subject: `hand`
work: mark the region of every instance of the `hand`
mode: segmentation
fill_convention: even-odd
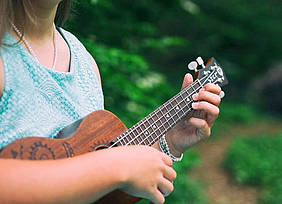
[[[194,102],[192,106],[194,110],[183,119],[174,127],[169,131],[167,132],[166,137],[171,153],[176,156],[180,156],[182,152],[186,151],[188,148],[202,139],[210,136],[212,126],[219,113],[219,105],[221,100],[219,96],[221,89],[220,87],[214,84],[209,83],[202,88],[199,93],[193,96]],[[192,75],[186,74],[183,82],[182,89],[189,85],[193,83]]]
[[[122,158],[122,160],[119,160],[119,164],[116,172],[122,173],[123,183],[119,189],[133,196],[149,199],[154,203],[164,203],[165,199],[164,196],[166,196],[172,192],[174,188],[172,182],[176,177],[176,173],[171,166],[172,166],[172,161],[169,156],[151,147],[145,146],[129,146],[125,147],[117,147],[118,151],[116,157]]]

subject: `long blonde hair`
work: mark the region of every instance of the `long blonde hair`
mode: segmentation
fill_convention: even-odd
[[[13,22],[15,21],[20,22],[19,27],[23,34],[24,36],[24,29],[27,22],[34,22],[35,17],[32,14],[32,5],[31,0],[0,0],[0,47],[2,44],[2,39],[5,31],[9,30],[11,27],[11,23],[9,22]],[[61,1],[58,7],[55,19],[55,24],[59,26],[63,26],[62,25],[66,20],[69,14],[71,7],[72,0],[65,0]]]

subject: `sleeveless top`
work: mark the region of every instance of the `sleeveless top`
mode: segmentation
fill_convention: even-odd
[[[17,40],[6,32],[3,38],[3,42],[12,46],[4,46],[0,47],[0,54],[4,71],[4,89],[0,101],[0,150],[11,142],[24,137],[36,136],[53,138],[62,128],[84,117],[95,110],[100,110],[104,108],[104,102],[102,90],[99,82],[94,70],[90,56],[84,47],[75,36],[59,27],[58,30],[69,46],[71,58],[69,72],[58,72],[41,65],[29,53],[26,49],[19,44],[17,44]]]

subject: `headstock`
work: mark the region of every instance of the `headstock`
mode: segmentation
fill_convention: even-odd
[[[208,83],[212,83],[216,84],[220,86],[223,86],[229,83],[221,67],[216,61],[214,58],[210,58],[205,66],[201,57],[199,57],[195,60],[197,61],[193,61],[188,64],[188,68],[195,71],[199,81],[204,85]],[[198,66],[200,66],[203,68],[201,69],[197,70]],[[222,98],[224,93],[224,92],[222,92],[221,95]]]
[[[199,57],[195,60],[197,61],[193,61],[188,64],[188,68],[195,71],[198,78],[198,79],[202,81],[204,78],[207,82],[208,83],[212,83],[216,84],[220,86],[224,86],[224,85],[228,84],[227,78],[226,77],[221,67],[216,61],[214,58],[210,58],[205,66],[203,61],[201,57]],[[197,69],[199,65],[200,67],[201,65],[202,69]]]

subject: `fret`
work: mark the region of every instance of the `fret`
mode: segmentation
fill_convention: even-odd
[[[174,115],[173,113],[171,118],[175,124],[177,122],[174,118],[175,114]]]
[[[171,127],[174,123],[173,119],[171,117],[168,122],[169,122],[169,123]]]
[[[168,130],[170,126],[168,122],[164,123],[165,130]]]
[[[148,121],[147,122],[146,117],[144,122],[145,128],[144,128],[145,130],[147,126],[148,127],[150,125]]]
[[[192,90],[192,94],[193,93],[196,91],[194,87],[193,86],[192,84],[190,87],[190,89]]]
[[[123,139],[124,134],[123,134],[117,137],[118,144],[119,143],[123,146],[126,144]]]
[[[189,96],[193,94],[194,90],[190,87],[189,86],[186,90],[185,88],[185,93],[186,91]]]
[[[130,145],[131,144],[135,144],[133,145],[137,144],[135,138],[133,134],[133,132],[130,131],[128,135],[127,136],[127,137],[129,140],[128,144]],[[131,130],[130,128],[129,130]],[[133,135],[133,138],[132,136]]]
[[[174,107],[172,105],[169,101],[167,105],[168,106],[166,106],[169,111]]]
[[[157,135],[162,135],[162,133],[158,127],[156,130]]]
[[[186,106],[186,104],[184,100],[182,100],[179,105],[181,108],[181,109],[185,108],[183,107]]]
[[[175,109],[172,109],[170,112],[172,116],[175,115],[176,111]]]
[[[183,109],[183,110],[186,114],[189,110],[190,108],[187,104]]]
[[[174,96],[171,101],[171,103],[174,109],[178,104],[176,100]]]
[[[125,141],[125,145],[127,145],[128,144],[130,140],[128,138],[128,130],[127,130],[124,135],[123,138],[124,143]]]
[[[170,112],[165,105],[164,108],[166,111],[166,115],[165,116],[167,119],[167,121],[170,117]]]
[[[179,94],[177,95],[176,96],[176,101],[178,105],[183,99],[183,97]]]
[[[157,113],[156,115],[153,111],[154,114],[152,115],[152,119],[156,122],[158,119]]]
[[[194,90],[198,90],[198,89],[200,86],[201,85],[197,83],[197,79],[193,84],[192,86]]]
[[[157,136],[155,132],[153,132],[150,136],[151,141],[150,144],[151,144],[152,140],[153,142],[156,137],[157,139]]]
[[[174,121],[178,121],[179,119],[178,115],[177,114],[177,113],[173,115],[173,117]]]
[[[176,95],[149,115],[137,124],[126,132],[126,135],[121,136],[120,141],[121,144],[151,144],[155,141],[162,135],[182,118],[191,108],[191,103],[193,102],[192,95],[194,93],[201,87],[203,87],[200,81],[196,80],[191,86],[186,89],[183,89],[180,93]]]
[[[153,130],[151,126],[150,125],[147,129],[148,134],[151,135],[153,132]]]
[[[138,125],[138,127],[136,128],[136,131],[138,132],[138,136],[139,134],[142,133],[142,130],[141,127]],[[138,123],[139,124],[139,123]]]
[[[146,129],[146,127],[143,122],[144,122],[144,118],[141,122],[141,127],[143,130],[142,131]]]
[[[161,110],[161,111],[163,114],[164,116],[167,112],[167,110],[164,104]]]
[[[183,114],[184,116],[184,112],[181,108],[180,111],[176,114],[180,117],[178,118],[182,118]]]
[[[166,121],[165,117],[165,113],[162,111],[164,111],[164,107],[163,106],[160,110],[161,114],[162,114],[160,118],[160,121],[163,123],[167,122]]]
[[[133,130],[134,137],[136,140],[138,145],[139,143],[140,145],[141,139],[141,137],[140,139],[139,134],[136,128]]]
[[[161,111],[161,108],[159,108],[157,114],[156,114],[158,118],[161,118],[163,115]]]
[[[203,88],[203,86],[200,80],[198,78],[195,82],[199,83],[199,87]]]
[[[160,127],[161,132],[165,132],[165,128],[162,124]]]
[[[145,145],[149,145],[150,144],[150,140],[149,142],[148,137],[144,137],[146,138],[143,140],[143,142]]]
[[[150,118],[148,118],[149,123],[152,124],[154,123],[154,121],[151,116]]]
[[[183,98],[185,98],[189,95],[185,90],[182,92],[179,93],[181,94]]]

